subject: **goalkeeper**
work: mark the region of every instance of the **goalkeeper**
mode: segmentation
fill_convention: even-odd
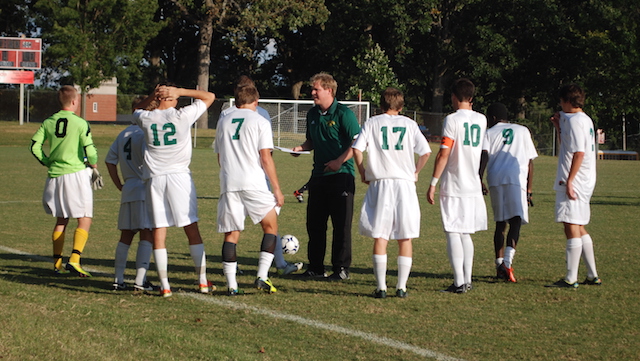
[[[58,99],[62,109],[45,120],[32,138],[30,150],[40,163],[48,168],[48,176],[46,180],[43,195],[43,205],[46,213],[56,217],[56,222],[52,233],[54,266],[54,271],[58,274],[72,272],[81,277],[91,277],[90,273],[83,270],[80,264],[80,258],[87,241],[93,215],[93,197],[92,184],[95,190],[102,188],[102,178],[97,169],[98,155],[92,139],[89,123],[75,114],[80,101],[78,91],[73,86],[62,86],[58,92]],[[70,218],[77,218],[78,225],[73,236],[73,249],[65,268],[61,268],[66,229]],[[44,154],[43,145],[47,140],[49,144],[49,155]],[[85,163],[86,156],[88,167]]]

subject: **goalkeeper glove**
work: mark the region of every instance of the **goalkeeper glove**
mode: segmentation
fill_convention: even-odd
[[[95,190],[102,189],[104,184],[103,183],[103,179],[99,172],[97,168],[92,168],[92,175],[91,180],[93,189]]]

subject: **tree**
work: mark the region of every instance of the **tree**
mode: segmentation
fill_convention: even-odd
[[[194,26],[197,30],[197,85],[199,89],[209,91],[212,43],[216,31],[222,34],[225,40],[233,44],[233,48],[241,57],[255,59],[252,63],[257,64],[256,57],[266,46],[271,38],[280,36],[280,31],[294,31],[303,25],[322,22],[328,14],[322,0],[302,0],[298,1],[276,0],[260,0],[256,1],[242,0],[233,1],[229,0],[169,0],[176,8],[184,21]],[[198,125],[207,128],[207,117],[198,120]]]
[[[92,88],[96,88],[105,80],[110,79],[123,71],[137,71],[137,67],[143,56],[143,50],[148,40],[156,34],[160,26],[153,18],[157,4],[155,0],[38,0],[35,7],[38,12],[37,24],[41,27],[43,42],[46,46],[43,56],[43,64],[47,68],[49,76],[66,76],[68,80],[80,86],[83,94]]]
[[[353,84],[347,92],[347,96],[351,98],[363,98],[360,100],[369,100],[377,103],[382,92],[388,87],[393,87],[400,88],[397,77],[392,69],[389,65],[389,60],[385,53],[378,44],[370,40],[369,45],[370,47],[364,50],[362,54],[353,58],[356,66],[361,72],[354,77]]]

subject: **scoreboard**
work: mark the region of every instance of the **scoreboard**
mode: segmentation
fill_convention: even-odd
[[[0,69],[41,69],[42,40],[38,38],[0,37]]]

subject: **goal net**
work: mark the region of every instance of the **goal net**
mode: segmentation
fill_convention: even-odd
[[[290,100],[268,99],[260,99],[258,105],[266,109],[271,116],[272,128],[274,136],[274,145],[279,147],[292,148],[303,143],[306,137],[306,115],[308,110],[314,106],[313,100]],[[353,111],[361,126],[370,116],[370,103],[363,101],[340,101],[340,103],[346,105]],[[225,109],[234,105],[235,99],[231,98],[222,108]]]

